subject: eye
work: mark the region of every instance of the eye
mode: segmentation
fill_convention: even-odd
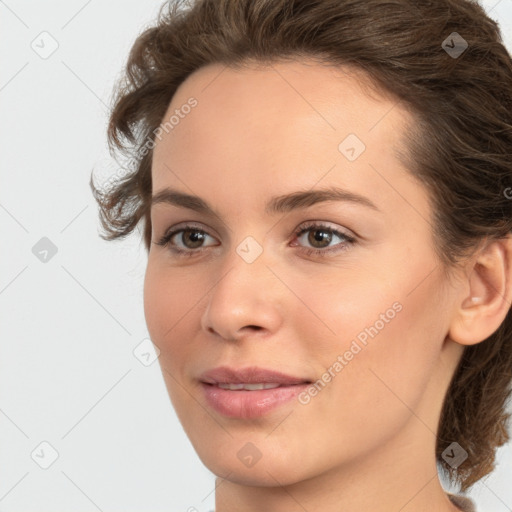
[[[156,244],[164,247],[168,246],[170,247],[170,251],[180,256],[192,256],[201,252],[206,248],[201,246],[207,236],[208,237],[213,238],[204,231],[193,225],[186,225],[165,233],[161,239]],[[173,242],[173,238],[175,238],[183,244],[183,248]],[[180,234],[180,236],[175,236]]]
[[[299,239],[304,238],[305,233],[310,233],[302,243],[310,243],[314,248],[303,248],[301,251],[308,255],[326,256],[332,253],[347,250],[351,244],[357,243],[355,238],[337,229],[332,228],[325,224],[312,222],[301,226],[293,235]],[[209,246],[202,245],[208,237],[212,238],[207,232],[192,224],[188,224],[168,231],[156,244],[164,247],[169,246],[171,252],[178,256],[194,256],[206,250]],[[342,241],[330,247],[329,244],[337,238]],[[173,241],[175,237],[177,242],[181,242],[182,246]],[[292,246],[296,246],[295,242]]]
[[[304,241],[312,245],[314,247],[303,251],[308,255],[327,256],[334,252],[342,251],[347,249],[356,242],[355,238],[338,230],[321,223],[314,223],[303,224],[295,234],[298,239],[303,238],[308,233]],[[336,237],[343,241],[330,247],[328,246]]]

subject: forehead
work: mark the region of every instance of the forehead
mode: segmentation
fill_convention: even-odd
[[[170,183],[178,183],[181,172],[193,186],[201,185],[206,174],[214,174],[231,183],[245,173],[254,185],[258,181],[263,186],[271,177],[274,185],[287,184],[307,172],[315,179],[337,163],[347,169],[361,168],[361,162],[346,160],[339,146],[347,139],[365,148],[361,158],[363,162],[369,158],[380,164],[397,165],[394,150],[398,145],[406,122],[410,119],[407,110],[391,95],[372,89],[365,73],[353,67],[329,66],[310,60],[263,63],[254,62],[237,69],[218,63],[208,65],[191,74],[178,88],[162,120],[162,125],[173,118],[156,142],[153,157],[153,189],[157,190]],[[317,173],[310,174],[314,166]]]

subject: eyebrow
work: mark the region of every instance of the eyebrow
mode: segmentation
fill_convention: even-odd
[[[379,208],[368,198],[353,192],[336,187],[308,191],[298,191],[271,198],[266,205],[265,209],[265,213],[270,215],[290,212],[290,211],[309,207],[319,203],[331,201],[343,201],[361,205],[380,212]],[[204,214],[212,216],[219,216],[215,210],[205,201],[200,197],[187,194],[171,188],[164,188],[152,197],[151,202],[151,207],[157,204],[163,203],[189,209]]]

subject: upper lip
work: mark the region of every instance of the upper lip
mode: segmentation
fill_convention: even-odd
[[[291,385],[312,382],[307,379],[299,377],[290,376],[275,370],[262,368],[255,366],[240,368],[234,368],[226,366],[220,366],[202,373],[199,379],[203,382],[211,384],[228,383],[240,384],[241,383],[278,383],[284,385]]]

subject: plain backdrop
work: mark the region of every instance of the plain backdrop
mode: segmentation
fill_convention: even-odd
[[[0,223],[3,239],[0,281],[1,332],[0,347],[0,512],[171,511],[208,511],[214,507],[214,476],[203,466],[175,416],[157,362],[149,365],[142,297],[144,271],[147,259],[139,231],[123,241],[107,242],[100,239],[97,208],[88,183],[93,167],[104,177],[119,171],[108,152],[105,133],[112,87],[122,71],[131,46],[138,34],[154,20],[162,1],[95,0],[41,1],[0,0],[0,105],[1,155]],[[512,511],[512,452],[510,443],[499,451],[499,468],[469,492],[482,512]],[[491,16],[499,22],[509,51],[512,47],[512,0],[493,0],[481,2]]]

